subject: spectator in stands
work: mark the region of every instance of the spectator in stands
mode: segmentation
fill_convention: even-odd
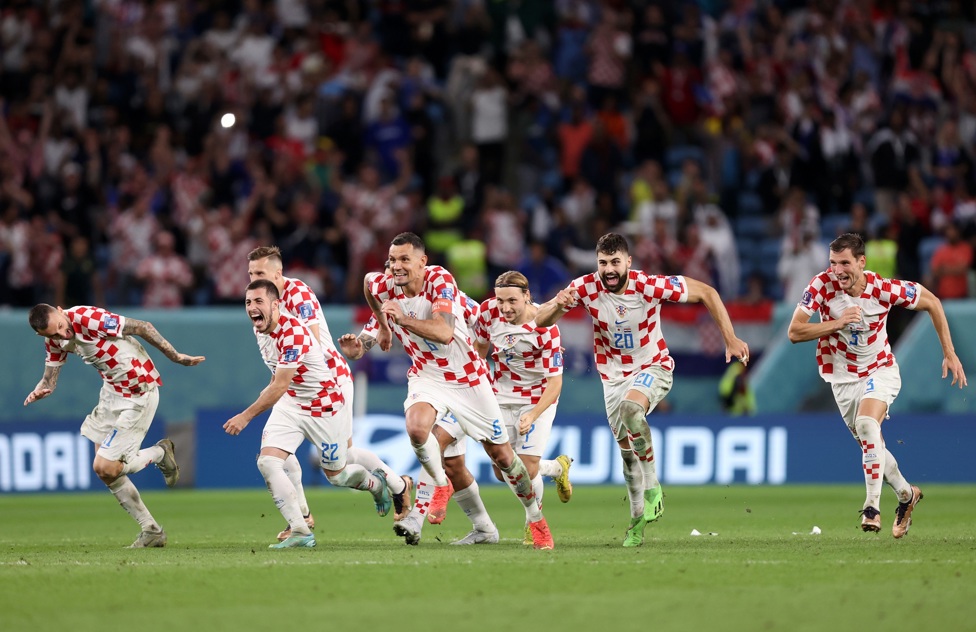
[[[909,180],[909,170],[917,165],[920,158],[920,152],[916,136],[907,128],[904,108],[896,108],[891,112],[887,125],[876,132],[870,139],[864,152],[869,159],[873,176],[875,211],[887,217],[892,215],[897,194],[905,190]]]
[[[818,238],[819,231],[809,226],[801,230],[797,241],[792,241],[785,245],[776,268],[777,277],[783,289],[783,301],[787,303],[794,303],[799,302],[811,278],[825,269],[824,262],[828,257],[827,249]]]
[[[571,276],[565,265],[558,259],[549,254],[546,249],[546,244],[540,241],[533,241],[529,244],[528,253],[516,270],[523,274],[528,280],[529,287],[535,292],[537,297],[551,297],[571,280]]]
[[[963,299],[969,297],[969,270],[973,263],[973,247],[969,242],[962,239],[962,233],[958,223],[952,222],[946,226],[945,231],[946,242],[936,249],[929,264],[929,274],[930,278],[926,280],[926,285],[933,288],[937,296],[942,300]]]
[[[164,231],[155,235],[155,252],[143,259],[135,269],[135,278],[144,284],[142,306],[148,308],[180,308],[184,303],[183,293],[191,287],[193,282],[193,274],[187,259],[175,251],[176,242],[172,233]]]

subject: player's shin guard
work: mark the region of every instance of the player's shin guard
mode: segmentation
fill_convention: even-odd
[[[302,472],[300,463],[295,454],[290,454],[284,461],[284,471],[295,488],[296,494],[300,509],[304,515],[309,515],[310,511],[304,491],[302,480]]]
[[[516,455],[507,469],[499,466],[504,475],[505,481],[522,503],[526,510],[526,515],[530,523],[538,521],[543,517],[535,498],[530,477],[528,472],[520,458]]]
[[[258,455],[257,466],[265,481],[276,507],[288,524],[293,535],[307,535],[311,532],[305,521],[299,505],[295,488],[284,470],[284,459],[267,455]]]
[[[862,415],[855,418],[855,427],[862,449],[862,460],[866,489],[866,497],[864,508],[871,507],[880,510],[880,495],[882,490],[885,467],[886,450],[884,446],[879,422],[870,416]]]
[[[421,465],[432,477],[436,486],[444,486],[448,484],[448,480],[443,465],[441,458],[440,447],[436,438],[431,432],[423,444],[418,444],[411,442],[414,451]]]
[[[651,489],[659,485],[657,475],[650,429],[646,419],[646,410],[639,404],[629,400],[624,400],[621,404],[618,412],[620,424],[627,429],[633,451],[639,462],[643,473],[643,481],[644,489]]]
[[[632,450],[621,449],[621,455],[623,463],[623,474],[630,502],[632,517],[638,517],[643,515],[644,507],[644,500],[643,496],[644,484],[644,476],[639,462]]]
[[[140,526],[143,531],[159,532],[161,529],[143,502],[140,494],[135,486],[128,477],[123,475],[107,486],[123,508]]]
[[[885,448],[884,471],[884,481],[895,491],[900,503],[906,503],[911,501],[913,494],[911,486],[899,470],[898,463],[893,454]]]

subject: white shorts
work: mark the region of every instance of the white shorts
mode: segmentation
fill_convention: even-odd
[[[312,417],[307,411],[303,411],[293,399],[286,395],[275,404],[263,430],[261,448],[272,447],[294,454],[301,445],[304,439],[308,439],[316,448],[319,454],[320,464],[323,469],[331,471],[340,470],[346,466],[349,439],[352,435],[352,403],[348,401],[332,416]]]
[[[501,413],[492,388],[485,379],[474,387],[446,388],[444,384],[427,379],[413,377],[408,380],[408,396],[404,403],[404,411],[408,410],[412,405],[422,402],[427,403],[435,409],[436,418],[441,419],[447,412],[451,412],[466,435],[477,441],[498,444],[509,443],[509,437],[501,421]]]
[[[855,382],[831,384],[835,401],[842,416],[849,429],[856,435],[855,428],[855,421],[860,404],[863,399],[875,399],[884,402],[889,408],[900,392],[901,384],[900,372],[896,362],[890,366],[880,368],[871,375]]]
[[[462,456],[466,454],[467,437],[457,420],[452,413],[448,412],[435,423],[435,426],[439,427],[450,436],[454,439],[443,451],[444,458],[448,458]]]
[[[82,424],[81,435],[100,445],[97,449],[96,454],[108,460],[126,462],[139,451],[153,420],[159,401],[159,391],[155,387],[143,395],[136,397],[124,397],[107,384],[103,383],[98,403]]]
[[[673,376],[671,372],[659,367],[650,367],[637,374],[624,379],[611,382],[603,381],[605,405],[608,422],[618,442],[628,437],[628,430],[619,423],[618,412],[619,407],[629,391],[634,390],[644,395],[649,401],[648,414],[652,411],[664,398],[672,388]]]
[[[530,427],[529,432],[523,435],[519,433],[519,420],[521,416],[534,408],[533,404],[517,405],[512,404],[500,405],[502,418],[510,437],[512,447],[517,454],[523,455],[542,457],[550,436],[558,404],[554,403],[543,412]]]

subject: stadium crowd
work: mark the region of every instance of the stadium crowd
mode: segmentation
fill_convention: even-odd
[[[973,297],[976,231],[976,8],[961,0],[713,0],[662,2],[651,0],[342,0],[8,0],[0,12],[0,304],[9,306],[98,304],[167,307],[242,303],[248,252],[259,245],[279,245],[287,272],[305,279],[325,303],[361,303],[363,274],[381,269],[391,237],[406,230],[423,235],[434,263],[446,263],[467,293],[483,299],[494,276],[510,268],[524,272],[540,301],[550,297],[573,276],[591,269],[596,238],[614,229],[631,237],[635,268],[690,276],[715,284],[726,301],[794,300],[813,274],[827,266],[826,242],[841,232],[856,231],[868,239],[868,267],[884,276],[925,281],[943,299]]]

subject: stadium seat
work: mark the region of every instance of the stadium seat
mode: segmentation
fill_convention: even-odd
[[[767,236],[768,229],[767,218],[755,215],[746,215],[735,218],[734,222],[735,232],[738,239],[761,239]]]
[[[758,194],[752,191],[741,191],[738,195],[738,212],[740,216],[753,215],[762,215],[764,210],[762,200]]]
[[[924,280],[929,271],[931,259],[938,247],[946,241],[942,236],[930,236],[922,239],[919,244],[918,251],[920,276]]]
[[[676,145],[667,149],[665,160],[667,170],[680,169],[684,161],[689,158],[696,160],[701,167],[704,167],[705,161],[704,149],[694,145]]]

